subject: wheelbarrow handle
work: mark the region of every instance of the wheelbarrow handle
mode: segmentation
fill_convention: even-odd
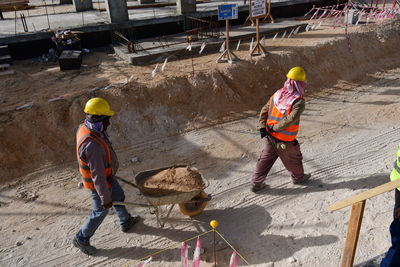
[[[112,202],[113,206],[117,205],[121,205],[125,206],[130,205],[128,206],[133,206],[148,207],[153,207],[152,205],[148,204],[137,203],[129,202]]]
[[[139,189],[137,185],[133,183],[121,178],[117,176],[115,176],[116,179],[132,186],[138,189]]]
[[[209,180],[202,175],[202,178],[205,182],[205,186],[204,184],[203,190],[209,187],[210,183]]]

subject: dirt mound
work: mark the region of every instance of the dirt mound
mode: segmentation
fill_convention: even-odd
[[[250,59],[247,51],[242,51],[241,58],[249,58],[231,65],[227,64],[215,65],[215,55],[203,56],[205,70],[199,71],[193,76],[179,76],[179,69],[185,67],[185,61],[175,63],[177,70],[168,77],[157,76],[154,80],[144,82],[134,80],[124,85],[105,90],[100,90],[70,95],[59,101],[48,103],[46,95],[36,101],[32,108],[19,110],[11,109],[0,111],[0,163],[0,175],[3,181],[44,167],[75,160],[75,130],[84,117],[82,109],[88,99],[95,96],[106,97],[118,114],[113,118],[110,132],[116,149],[212,124],[222,120],[235,118],[243,111],[254,110],[258,111],[269,96],[282,86],[286,72],[292,66],[301,65],[306,69],[309,83],[306,93],[330,87],[339,80],[352,81],[363,78],[381,68],[388,68],[398,65],[398,45],[400,41],[400,24],[397,20],[388,23],[355,27],[350,35],[351,54],[348,48],[349,44],[343,32],[321,31],[303,33],[292,39],[279,40],[273,45],[268,46],[269,56]],[[315,34],[321,42],[315,42]]]
[[[201,175],[196,169],[187,167],[179,167],[177,168],[171,168],[161,171],[158,173],[143,180],[138,186],[143,193],[149,195],[156,196],[160,196],[177,193],[184,192],[191,192],[201,190],[203,189],[204,185]]]

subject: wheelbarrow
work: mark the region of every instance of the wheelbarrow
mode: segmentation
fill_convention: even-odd
[[[138,189],[142,195],[146,198],[149,204],[134,203],[128,202],[113,202],[114,205],[131,205],[154,208],[158,225],[163,228],[167,219],[168,219],[175,204],[178,204],[181,214],[192,217],[201,214],[211,199],[211,195],[206,194],[204,190],[209,186],[209,181],[200,173],[202,179],[204,183],[203,189],[201,189],[189,192],[183,192],[172,194],[168,194],[161,196],[154,196],[143,193],[137,185],[147,178],[167,169],[172,168],[189,167],[185,165],[175,165],[173,166],[160,168],[141,172],[136,175],[134,179],[136,183],[132,183],[121,178],[117,177],[117,179]],[[165,215],[162,219],[159,210],[161,206],[169,206],[166,216]]]

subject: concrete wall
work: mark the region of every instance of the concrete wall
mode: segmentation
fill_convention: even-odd
[[[177,8],[177,14],[180,15],[194,13],[196,12],[196,0],[177,0],[176,4]]]
[[[80,12],[84,11],[91,10],[93,9],[93,5],[92,0],[73,0],[73,2],[76,12]]]
[[[127,7],[127,3],[126,0],[106,0],[106,7],[109,17],[109,22],[114,23],[122,23],[128,21],[129,21],[128,11]]]

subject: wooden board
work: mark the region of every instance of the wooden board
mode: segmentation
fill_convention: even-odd
[[[127,10],[135,9],[152,8],[162,7],[171,6],[176,6],[176,4],[175,2],[172,2],[168,3],[161,3],[145,4],[130,6],[126,7],[129,9]],[[207,3],[212,2],[209,0],[197,0],[196,3],[199,4],[203,3]],[[101,11],[106,11],[106,9],[104,8],[97,9]]]
[[[8,70],[10,68],[10,64],[0,64],[0,71]]]
[[[363,215],[366,200],[352,204],[352,209],[350,218],[348,228],[345,245],[342,258],[341,267],[352,267],[354,260],[358,241]]]
[[[0,4],[0,8],[2,11],[3,12],[15,11],[31,9],[32,7],[28,5],[19,5],[15,6],[15,8],[14,10],[14,6],[1,6]]]
[[[15,72],[14,70],[7,70],[5,71],[0,71],[0,76],[12,75],[16,73]]]
[[[15,6],[16,10],[21,10],[30,8],[29,4],[29,0],[0,0],[0,9],[3,11],[14,11],[14,8]]]
[[[358,202],[368,199],[381,194],[395,189],[400,186],[400,179],[395,181],[384,184],[371,189],[365,192],[355,195],[333,204],[329,207],[330,211],[335,211],[351,205]]]
[[[5,4],[19,4],[24,3],[28,4],[29,2],[29,0],[0,0],[0,5]]]

